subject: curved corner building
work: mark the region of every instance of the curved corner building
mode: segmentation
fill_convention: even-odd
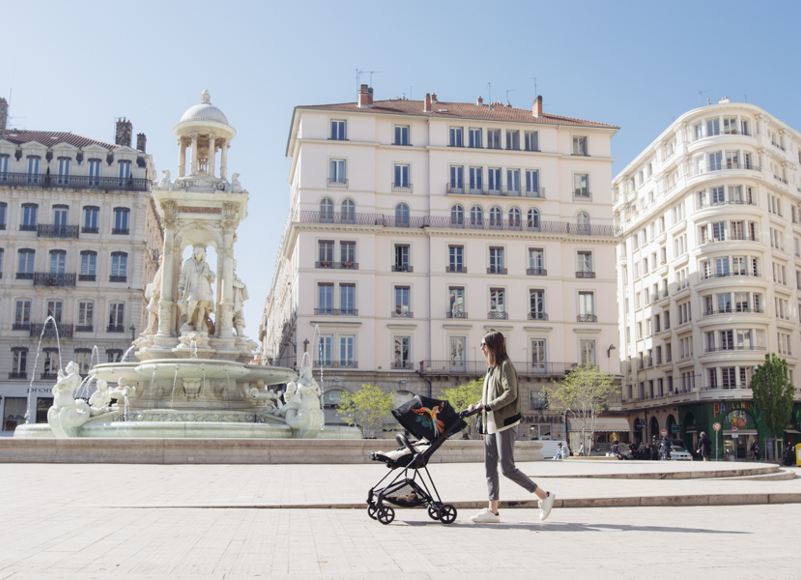
[[[695,450],[700,433],[705,430],[715,443],[714,423],[721,423],[716,444],[720,459],[744,458],[755,439],[766,452],[765,438],[771,436],[752,401],[750,386],[753,371],[771,352],[787,359],[791,382],[799,373],[801,296],[801,134],[757,106],[723,99],[717,104],[700,107],[683,114],[613,180],[615,223],[622,240],[618,252],[618,300],[623,381],[623,408],[629,412],[635,440],[659,438],[663,429]],[[799,443],[799,407],[797,403],[785,439]]]

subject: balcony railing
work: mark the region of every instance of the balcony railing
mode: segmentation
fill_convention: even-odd
[[[597,315],[591,314],[581,314],[577,315],[577,322],[597,322]]]
[[[91,234],[95,234],[99,233],[99,228],[95,227],[88,227],[84,226],[80,229],[81,233]]]
[[[351,368],[355,369],[358,368],[358,362],[354,360],[314,360],[313,366],[318,368],[321,366],[324,368]]]
[[[462,265],[450,265],[446,267],[446,272],[449,273],[467,273],[467,267]]]
[[[481,195],[505,197],[518,197],[537,198],[541,199],[545,198],[545,187],[536,188],[524,187],[491,187],[486,185],[476,186],[472,186],[468,184],[461,184],[446,183],[446,194],[458,194]]]
[[[393,183],[391,186],[392,192],[407,193],[412,193],[412,184],[399,184]]]
[[[751,199],[727,199],[729,200],[717,201],[704,201],[700,204],[699,209],[703,209],[711,207],[727,205],[749,205],[756,206],[756,202]]]
[[[411,217],[349,212],[339,212],[301,211],[298,220],[303,223],[340,224],[351,224],[373,226],[416,228],[430,227],[435,228],[515,231],[554,234],[611,237],[615,236],[614,227],[610,225],[589,225],[555,221],[506,219],[472,218],[468,217],[454,218],[446,216],[419,216]]]
[[[529,312],[528,315],[528,320],[533,320],[546,321],[550,318],[548,318],[548,314],[544,312]]]
[[[414,316],[412,311],[397,309],[392,311],[391,312],[391,318],[413,318]]]
[[[393,272],[401,272],[412,273],[413,271],[413,267],[409,265],[405,265],[393,264],[391,268],[392,273]]]
[[[596,276],[596,273],[593,271],[577,271],[576,274],[576,278],[593,278],[593,280]]]
[[[112,333],[121,333],[125,332],[125,328],[124,325],[108,325],[107,328],[107,332]]]
[[[732,162],[730,163],[722,163],[713,167],[703,168],[696,168],[692,169],[690,175],[695,176],[710,173],[733,170],[739,170],[741,169],[762,172],[762,167],[746,163],[736,163]]]
[[[17,379],[27,380],[27,373],[25,372],[10,372],[7,377],[11,380],[19,380]]]
[[[15,331],[30,331],[31,325],[29,322],[24,322],[22,323],[16,322],[12,324],[12,330]]]
[[[127,276],[123,275],[110,275],[109,278],[109,282],[123,282],[123,283],[127,281]]]
[[[314,315],[323,315],[346,316],[358,316],[358,309],[327,308],[314,308]]]
[[[47,338],[72,338],[73,334],[73,324],[57,324],[57,330],[52,323],[44,324],[34,323],[30,325],[30,336],[38,338],[40,336]],[[44,329],[44,335],[42,333]]]
[[[757,273],[753,273],[755,272],[747,270],[744,272],[701,272],[701,280],[706,280],[715,278],[736,277],[762,277]]]
[[[508,318],[508,312],[504,311],[492,311],[488,312],[488,319],[494,319],[507,320]]]
[[[322,261],[318,261],[315,264],[315,268],[344,269],[357,270],[359,269],[359,264],[351,261],[345,262]]]
[[[453,319],[468,319],[468,312],[464,311],[452,309],[446,310],[446,318]]]
[[[527,275],[538,276],[547,276],[547,271],[546,269],[536,268],[529,268],[525,271]]]
[[[420,374],[463,374],[482,375],[486,373],[486,361],[482,360],[425,360],[420,362]],[[547,376],[551,375],[562,376],[579,367],[578,363],[534,361],[529,362],[523,361],[512,361],[519,376]]]
[[[497,274],[506,275],[507,273],[507,269],[508,268],[495,266],[491,266],[487,268],[487,274]]]
[[[348,179],[328,178],[327,181],[327,186],[330,188],[348,188]]]
[[[94,274],[79,274],[78,277],[78,281],[96,281],[96,275]]]
[[[76,284],[76,274],[61,274],[39,273],[33,274],[34,286],[63,287],[74,287]]]
[[[412,369],[412,363],[409,361],[393,361],[392,366],[393,369]]]
[[[48,224],[39,224],[37,227],[37,237],[68,239],[78,239],[79,235],[79,226],[72,226]]]
[[[741,351],[765,351],[768,349],[764,346],[746,345],[730,345],[732,346],[714,347],[709,347],[705,348],[705,353],[723,352],[736,350]]]
[[[111,232],[113,236],[114,235],[129,235],[130,231],[128,228],[112,228]]]
[[[110,191],[148,191],[151,180],[140,178],[98,177],[73,175],[65,176],[42,174],[14,173],[0,173],[0,180],[3,184],[24,187],[47,188],[90,189]]]
[[[786,151],[785,147],[780,144],[775,142],[771,140],[771,144],[777,148],[781,150],[786,152]]]
[[[730,308],[719,309],[715,309],[707,310],[703,311],[703,316],[709,316],[723,314],[734,314],[755,313],[764,314],[764,308],[755,309],[757,308],[746,308],[738,307],[736,308],[732,307]]]
[[[76,325],[74,328],[74,332],[93,332],[94,328],[92,324],[88,324],[90,325]]]
[[[34,278],[34,273],[32,272],[17,272],[16,275],[16,279],[21,280],[33,280]]]

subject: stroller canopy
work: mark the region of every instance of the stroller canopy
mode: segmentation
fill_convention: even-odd
[[[419,439],[426,439],[431,442],[444,434],[449,436],[465,428],[466,424],[448,402],[418,395],[398,408],[391,411],[397,422]]]

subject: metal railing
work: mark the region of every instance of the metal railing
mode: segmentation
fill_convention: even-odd
[[[91,234],[95,234],[99,233],[99,228],[95,227],[90,227],[83,226],[80,230],[81,233]]]
[[[9,372],[8,377],[11,380],[16,380],[18,379],[27,380],[27,373],[25,372]]]
[[[391,188],[392,192],[409,193],[413,193],[412,184],[398,184],[392,183]]]
[[[449,273],[467,273],[467,267],[462,265],[463,266],[452,266],[450,265],[446,267],[446,272]]]
[[[546,269],[536,268],[528,268],[526,271],[526,275],[539,276],[547,276],[547,271]]]
[[[391,267],[391,271],[394,272],[401,272],[412,273],[413,271],[413,267],[409,265],[395,264],[394,263]]]
[[[743,273],[731,272],[701,272],[701,280],[705,280],[717,278],[734,277],[762,277],[757,273],[753,273],[755,272],[747,270]]]
[[[469,314],[465,311],[448,309],[446,312],[446,318],[453,319],[467,319]]]
[[[357,309],[328,308],[327,308],[314,308],[314,315],[323,315],[346,316],[358,316],[359,310]]]
[[[393,310],[395,311],[391,311],[391,317],[394,318],[413,318],[414,316],[412,311],[402,310]]]
[[[151,182],[147,179],[139,178],[132,178],[79,176],[75,175],[64,176],[44,174],[12,173],[0,173],[0,184],[25,187],[48,188],[91,189],[110,191],[148,191]]]
[[[78,281],[96,281],[96,275],[94,274],[79,274],[78,277]]]
[[[39,224],[37,227],[37,237],[68,239],[78,239],[79,235],[79,226],[72,226],[49,224]]]
[[[465,360],[422,360],[419,365],[421,374],[460,374],[483,375],[487,370],[486,362],[482,360],[471,361]],[[553,375],[557,376],[564,375],[579,367],[578,363],[535,361],[512,361],[519,376],[546,376]]]
[[[316,261],[315,264],[315,268],[342,269],[347,269],[358,270],[360,265],[356,262],[344,262],[322,261]]]
[[[723,352],[736,350],[741,351],[766,351],[767,347],[763,346],[759,346],[751,345],[748,346],[744,345],[730,345],[732,346],[714,347],[709,347],[705,348],[705,353]]]
[[[751,199],[746,200],[744,199],[727,199],[729,200],[717,201],[711,201],[713,202],[705,201],[701,202],[698,209],[703,209],[711,207],[727,205],[748,205],[757,206],[756,202]]]
[[[577,322],[597,322],[597,315],[591,314],[581,314],[577,315]]]
[[[392,366],[393,369],[412,369],[412,363],[409,361],[393,361]]]
[[[545,187],[534,188],[530,187],[492,187],[484,185],[455,184],[448,182],[445,189],[446,194],[459,194],[480,195],[506,197],[521,197],[545,199]]]
[[[63,287],[74,287],[76,284],[76,274],[61,274],[39,273],[33,273],[34,286]]]
[[[593,280],[596,276],[596,273],[592,271],[577,271],[576,274],[576,278],[593,278]]]
[[[723,314],[731,314],[752,313],[756,313],[763,314],[765,309],[759,308],[760,309],[753,308],[731,307],[731,308],[707,310],[703,311],[703,316],[709,316]]]
[[[107,332],[112,333],[121,333],[125,332],[125,328],[124,325],[108,325],[107,328]]]
[[[333,368],[351,368],[355,369],[358,368],[358,362],[354,360],[325,360],[321,361],[316,359],[314,362],[314,367]]]
[[[130,231],[128,228],[112,228],[111,232],[113,236],[114,235],[129,235]]]
[[[50,338],[72,338],[73,334],[73,324],[57,324],[57,328],[51,323],[47,324],[33,323],[30,326],[30,336],[38,338],[44,329],[43,338]]]
[[[109,278],[109,282],[123,282],[123,283],[127,281],[127,276],[115,275],[110,275]]]
[[[76,325],[74,328],[74,332],[93,332],[94,330],[94,326],[92,325]]]
[[[543,312],[539,312],[533,311],[535,312],[529,312],[528,315],[528,320],[532,320],[547,321],[549,318],[547,313]]]
[[[507,268],[503,267],[493,266],[489,266],[491,267],[487,267],[487,274],[497,274],[506,275],[508,271]]]
[[[348,179],[337,179],[327,178],[327,186],[330,188],[348,188]]]
[[[508,320],[508,312],[504,311],[492,311],[488,312],[488,319]]]

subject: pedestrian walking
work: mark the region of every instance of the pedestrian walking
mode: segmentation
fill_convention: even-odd
[[[578,452],[578,456],[584,456],[584,445],[585,444],[581,443]]]
[[[755,440],[752,444],[751,449],[751,453],[754,461],[757,461],[759,458],[759,447],[757,441]]]
[[[712,446],[711,441],[705,432],[701,432],[698,446],[697,453],[702,456],[703,461],[709,461],[711,453],[711,448]]]
[[[661,441],[660,446],[660,455],[661,455],[660,459],[665,460],[669,460],[671,452],[671,445],[669,440],[666,435]]]
[[[521,419],[522,402],[519,393],[519,383],[517,373],[508,355],[503,335],[495,330],[485,333],[480,345],[481,350],[486,358],[488,368],[485,378],[481,402],[469,405],[468,410],[482,409],[482,425],[485,429],[485,472],[488,486],[489,506],[470,518],[475,523],[500,523],[498,507],[499,497],[499,487],[498,464],[500,462],[502,474],[538,497],[540,511],[539,518],[541,522],[547,519],[553,507],[556,495],[542,489],[527,476],[514,466],[514,444],[517,437],[517,428]]]

